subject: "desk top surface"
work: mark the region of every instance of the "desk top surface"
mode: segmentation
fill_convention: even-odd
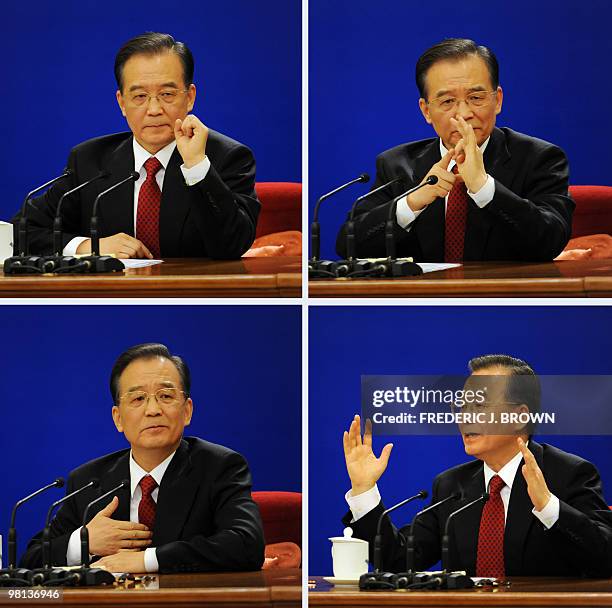
[[[342,605],[363,606],[425,605],[436,606],[483,606],[490,605],[513,606],[612,606],[612,579],[579,579],[524,577],[511,577],[508,585],[460,590],[428,591],[360,591],[357,585],[333,586],[318,576],[309,577],[309,606],[338,606]]]
[[[297,606],[301,603],[302,569],[278,569],[256,572],[172,574],[151,575],[151,580],[144,582],[129,582],[106,587],[72,588],[63,588],[63,597],[59,603],[73,606],[88,605],[103,605],[107,606],[132,605],[150,606],[161,605],[171,606],[186,605],[256,605],[261,607],[274,605]],[[0,595],[0,605],[30,605],[18,600],[8,598],[6,588]],[[33,601],[32,605],[43,603]]]
[[[610,296],[612,292],[612,259],[537,263],[491,262],[468,262],[456,268],[428,273],[415,277],[380,279],[314,279],[309,282],[309,297],[316,297],[481,297],[561,297]]]
[[[123,272],[91,275],[14,275],[6,276],[0,273],[0,297],[301,297],[301,257],[271,257],[221,261],[205,259],[169,259],[161,264],[135,269],[127,269]]]

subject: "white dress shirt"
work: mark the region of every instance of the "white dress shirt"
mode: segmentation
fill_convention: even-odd
[[[483,467],[485,486],[488,490],[490,479],[495,475],[499,475],[506,485],[501,489],[500,494],[504,507],[505,517],[507,517],[508,506],[513,483],[522,459],[522,455],[520,451],[496,473],[484,462]],[[376,507],[382,501],[377,485],[369,490],[353,497],[351,489],[344,495],[353,516],[353,522],[358,520]],[[541,512],[533,508],[532,512],[542,523],[549,530],[559,518],[559,499],[553,494]]]
[[[150,474],[157,483],[157,487],[152,491],[151,496],[156,503],[162,479],[175,453],[174,452],[152,470],[148,472],[141,468],[133,458],[131,451],[130,453],[129,465],[130,467],[130,521],[138,524],[138,508],[142,495],[142,491],[139,484],[143,477]],[[68,543],[67,554],[67,565],[77,565],[81,563],[80,539],[80,527],[72,533]],[[145,549],[144,554],[144,561],[145,571],[149,573],[157,572],[159,568],[155,547],[150,547]]]
[[[396,218],[398,225],[408,231],[411,225],[427,206],[417,211],[413,211],[408,204],[407,197],[404,197],[398,201],[396,209]],[[468,190],[468,194],[480,208],[484,208],[493,198],[495,193],[495,183],[493,178],[487,174],[487,180],[478,192],[473,193]],[[444,157],[448,151],[440,138],[439,142],[441,157]],[[479,148],[483,154],[488,144],[490,137],[488,137]],[[451,172],[456,163],[454,159],[450,161],[447,171]],[[447,207],[448,194],[445,198],[445,211]]]
[[[140,174],[139,178],[134,184],[134,202],[133,206],[134,212],[134,235],[136,232],[136,224],[138,205],[138,201],[140,189],[146,178],[146,170],[144,167],[144,163],[153,156],[159,160],[162,167],[156,174],[156,180],[160,190],[163,191],[163,186],[165,171],[172,155],[176,147],[176,141],[173,141],[160,150],[154,156],[147,151],[137,142],[135,138],[132,138],[133,143],[134,161],[134,170]],[[190,186],[194,185],[205,178],[210,168],[210,161],[207,156],[199,163],[190,168],[186,168],[184,164],[180,166],[185,182]],[[75,255],[79,245],[90,237],[79,236],[72,239],[66,246],[63,251],[63,255]]]

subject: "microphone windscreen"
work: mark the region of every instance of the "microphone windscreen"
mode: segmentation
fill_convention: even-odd
[[[95,478],[92,478],[90,482],[91,486],[93,489],[97,489],[99,486],[99,479]]]
[[[369,174],[365,173],[361,173],[359,177],[360,181],[364,183],[368,182],[370,179],[370,178]]]
[[[65,483],[65,481],[63,477],[60,477],[56,479],[54,483],[57,488],[61,488],[64,487]]]
[[[435,175],[430,175],[427,179],[427,183],[430,185],[435,185],[438,181],[438,177]]]
[[[134,170],[131,174],[131,178],[135,181],[137,181],[140,176],[139,172],[135,171]]]

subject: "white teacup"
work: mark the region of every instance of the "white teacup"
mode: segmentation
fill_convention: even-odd
[[[0,264],[4,262],[5,259],[13,255],[13,224],[1,221],[0,222]]]
[[[350,527],[344,528],[344,536],[340,537],[333,537],[329,538],[332,544],[333,573],[335,578],[342,579],[357,579],[363,574],[368,572],[368,542],[361,539],[352,538],[353,531]]]

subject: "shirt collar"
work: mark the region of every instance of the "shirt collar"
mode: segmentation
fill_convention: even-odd
[[[511,490],[519,466],[523,457],[521,451],[519,450],[516,455],[497,472],[493,471],[484,461],[485,490],[488,491],[489,483],[492,477],[496,475],[500,476],[506,485]],[[528,445],[528,440],[525,445]]]
[[[172,141],[154,155],[146,150],[137,142],[135,137],[133,137],[133,147],[135,164],[134,167],[135,171],[140,172],[144,164],[151,156],[155,156],[160,162],[165,170],[176,147],[176,141]]]
[[[159,487],[161,484],[162,479],[176,451],[171,454],[163,461],[152,470],[148,472],[143,469],[136,462],[133,457],[131,449],[129,462],[130,470],[130,483],[131,497],[133,497],[135,491],[143,477],[150,474],[154,479]]]
[[[439,144],[441,156],[442,158],[448,152],[440,137]],[[479,147],[480,151],[484,154],[484,152],[490,140],[490,135]],[[449,162],[448,169],[449,173],[456,164],[454,159]]]

